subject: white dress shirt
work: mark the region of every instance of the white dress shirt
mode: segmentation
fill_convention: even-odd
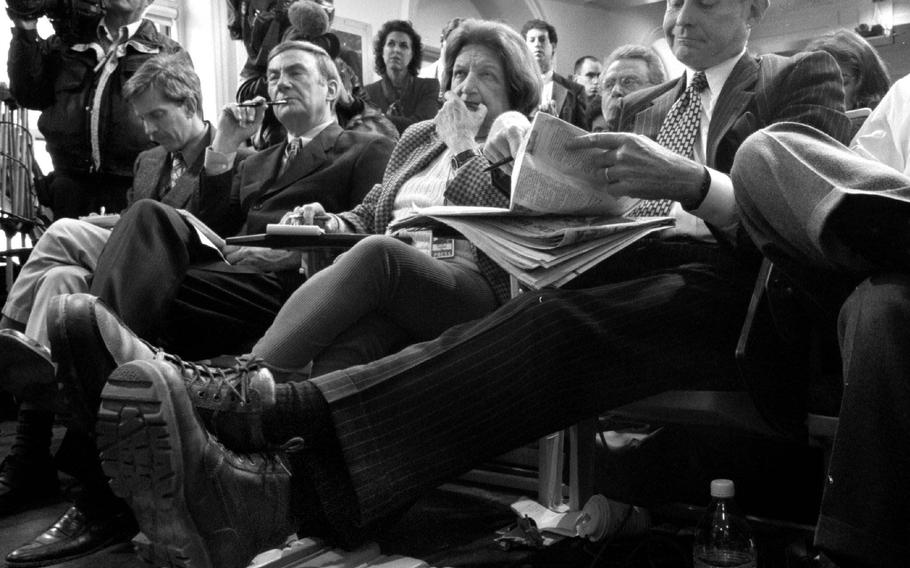
[[[910,74],[894,83],[876,108],[866,120],[853,139],[851,148],[860,155],[887,165],[910,177],[910,103]]]
[[[685,211],[678,202],[674,202],[669,215],[676,219],[676,226],[661,233],[662,237],[683,236],[707,242],[715,242],[715,238],[708,228],[706,222],[732,238],[735,234],[738,224],[732,181],[728,175],[709,167],[711,182],[708,193],[699,207],[689,212]],[[701,122],[693,150],[695,162],[706,165],[708,132],[715,105],[725,83],[736,64],[745,52],[745,47],[739,54],[719,64],[704,71],[709,86],[701,94]],[[692,80],[695,70],[686,68],[687,87]]]

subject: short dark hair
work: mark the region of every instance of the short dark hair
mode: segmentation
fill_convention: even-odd
[[[598,63],[601,61],[595,57],[591,55],[583,55],[576,60],[574,66],[574,73],[577,74],[579,73],[581,68],[585,61],[593,61]]]
[[[850,74],[856,78],[857,84],[855,99],[855,107],[864,107],[875,108],[890,87],[891,81],[887,67],[874,47],[860,35],[848,29],[842,29],[815,39],[806,46],[805,51],[824,51],[832,55],[844,74]]]
[[[144,62],[140,66],[125,84],[123,88],[123,96],[126,101],[131,101],[153,88],[157,88],[162,97],[173,103],[183,106],[189,113],[201,116],[202,108],[200,79],[195,71],[189,55],[183,51],[175,53],[155,55]]]
[[[375,71],[382,76],[386,76],[386,66],[383,57],[383,48],[389,34],[393,32],[401,32],[407,34],[411,39],[412,56],[407,68],[408,72],[415,77],[418,73],[422,62],[422,44],[421,37],[416,31],[410,21],[402,20],[389,20],[384,23],[375,37],[373,42],[374,62]]]
[[[468,45],[478,45],[487,47],[500,57],[504,70],[510,108],[529,115],[538,108],[540,101],[541,83],[538,66],[524,39],[508,26],[499,22],[465,19],[449,38],[444,55],[444,65],[442,77],[442,92],[450,90],[453,65],[458,55]]]
[[[558,38],[556,30],[552,25],[545,21],[540,19],[533,19],[528,21],[522,26],[521,35],[523,38],[527,38],[527,34],[531,29],[546,30],[549,41],[555,48],[558,42]]]
[[[615,49],[607,55],[603,63],[604,71],[614,62],[621,59],[639,59],[646,63],[648,70],[648,78],[651,85],[657,85],[666,81],[666,72],[663,63],[655,51],[651,48],[643,45],[635,44],[625,44]]]

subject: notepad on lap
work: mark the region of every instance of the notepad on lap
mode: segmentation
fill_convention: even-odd
[[[274,224],[266,224],[266,235],[299,236],[319,236],[325,234],[325,230],[316,225],[296,225]]]

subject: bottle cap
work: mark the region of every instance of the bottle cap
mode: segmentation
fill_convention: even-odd
[[[720,498],[732,498],[735,494],[735,490],[734,481],[727,479],[714,479],[710,485],[710,491],[711,497]]]

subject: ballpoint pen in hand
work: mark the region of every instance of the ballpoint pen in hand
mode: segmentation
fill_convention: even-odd
[[[492,163],[482,171],[489,172],[501,166],[508,164],[514,160],[513,155],[503,159],[496,162]]]
[[[274,101],[245,101],[237,104],[240,107],[256,107],[261,105],[270,106],[278,106],[287,104],[288,100],[278,100]]]

